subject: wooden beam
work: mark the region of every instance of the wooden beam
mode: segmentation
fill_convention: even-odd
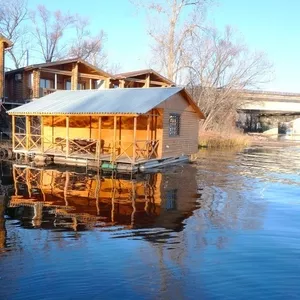
[[[71,78],[72,74],[72,71],[63,70],[46,68],[40,68],[39,70],[44,73],[51,73],[61,75],[70,76]],[[107,79],[107,77],[100,75],[95,74],[81,73],[78,72],[78,77],[81,78],[96,79],[103,80]]]
[[[100,80],[105,80],[108,78],[100,75],[93,74],[83,73],[78,73],[78,76],[81,78],[95,79]]]
[[[44,73],[51,73],[61,75],[69,76],[71,77],[72,75],[72,71],[68,71],[64,70],[54,69],[40,68],[39,70]]]
[[[136,137],[137,121],[137,117],[134,117],[134,122],[133,137],[133,162],[135,162],[136,158]]]
[[[66,158],[68,158],[69,154],[69,116],[66,116]]]
[[[16,116],[12,115],[12,148],[14,151],[15,147],[15,117]]]
[[[144,83],[144,84],[146,83],[146,79],[141,79],[131,78],[129,77],[125,79],[125,81],[130,82]],[[165,82],[155,81],[152,80],[148,83],[158,85],[165,86],[166,84]],[[167,84],[167,86],[171,86],[169,85]]]

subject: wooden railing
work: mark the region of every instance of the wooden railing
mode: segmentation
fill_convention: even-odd
[[[61,137],[56,137],[53,141],[51,138],[43,137],[39,135],[30,135],[27,137],[25,133],[14,134],[14,150],[25,150],[40,153],[61,155],[68,157],[94,159],[100,159],[105,157],[112,162],[123,159],[131,163],[134,163],[139,160],[147,160],[158,157],[158,152],[159,140],[138,140],[135,142],[128,142],[120,140],[107,142],[103,140],[100,141],[95,139],[68,139]]]

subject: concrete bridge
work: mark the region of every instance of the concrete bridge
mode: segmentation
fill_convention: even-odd
[[[282,123],[290,122],[296,119],[300,118],[300,93],[284,93],[280,92],[258,91],[245,90],[242,96],[244,103],[239,111],[240,118],[239,121],[242,127],[247,131],[258,131],[263,132],[272,129],[279,128]]]

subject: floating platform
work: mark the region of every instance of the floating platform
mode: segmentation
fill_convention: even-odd
[[[189,161],[189,156],[172,157],[168,157],[159,159],[156,158],[147,160],[143,159],[138,160],[133,163],[126,157],[118,158],[115,162],[111,162],[107,157],[101,157],[99,161],[91,160],[83,157],[81,158],[74,158],[70,157],[68,158],[59,156],[51,157],[39,156],[37,155],[32,159],[36,162],[43,162],[47,161],[52,160],[54,164],[65,165],[77,166],[81,166],[94,169],[95,168],[100,168],[104,170],[118,171],[125,172],[143,172],[150,169],[154,168],[158,168],[170,165],[187,162]]]

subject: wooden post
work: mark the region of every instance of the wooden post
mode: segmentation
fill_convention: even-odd
[[[90,121],[90,129],[89,132],[90,130],[89,137],[91,140],[92,136],[92,117],[91,116],[89,117]]]
[[[150,74],[148,74],[147,73],[145,82],[144,86],[145,88],[149,88],[150,86]]]
[[[42,115],[40,118],[41,125],[40,126],[41,134],[40,132],[41,136],[41,152],[44,153],[44,118]]]
[[[54,77],[55,77],[54,82],[54,89],[57,90],[57,75],[55,72]]]
[[[15,149],[15,115],[12,115],[12,147],[14,151]]]
[[[119,87],[121,88],[125,88],[125,80],[120,80],[119,83]]]
[[[69,116],[66,116],[66,159],[69,155]]]
[[[33,70],[33,74],[32,89],[33,93],[32,97],[35,98],[39,98],[40,96],[40,71],[38,70]]]
[[[92,79],[89,79],[89,88],[91,91],[92,87]]]
[[[133,162],[135,162],[136,158],[136,132],[137,122],[137,118],[135,115],[134,119],[134,123],[133,136]]]
[[[146,152],[147,150],[146,156],[147,154],[147,158],[150,158],[148,157],[149,155],[150,150],[151,152],[150,147],[149,141],[150,133],[150,116],[148,113],[147,120],[147,141],[146,150],[147,148]]]
[[[30,145],[30,116],[28,116],[24,117],[26,118],[25,122],[26,130],[26,150],[29,151]]]
[[[150,133],[150,115],[148,115],[147,118],[147,143],[149,141]]]
[[[112,155],[113,162],[115,162],[116,152],[116,137],[117,121],[117,116],[114,116],[114,134],[113,149],[113,157]]]
[[[102,146],[101,139],[101,131],[102,121],[102,117],[100,116],[98,120],[98,146],[99,144],[98,149],[98,154],[97,152],[98,162],[99,162],[100,156],[102,151],[101,146]],[[98,164],[99,167],[99,163]]]
[[[105,88],[108,89],[110,88],[110,78],[106,78],[108,79],[105,79]]]
[[[71,83],[71,90],[77,90],[78,88],[78,63],[74,63],[73,66],[72,70]]]
[[[52,116],[52,136],[51,138],[52,148],[54,144],[54,116]]]

